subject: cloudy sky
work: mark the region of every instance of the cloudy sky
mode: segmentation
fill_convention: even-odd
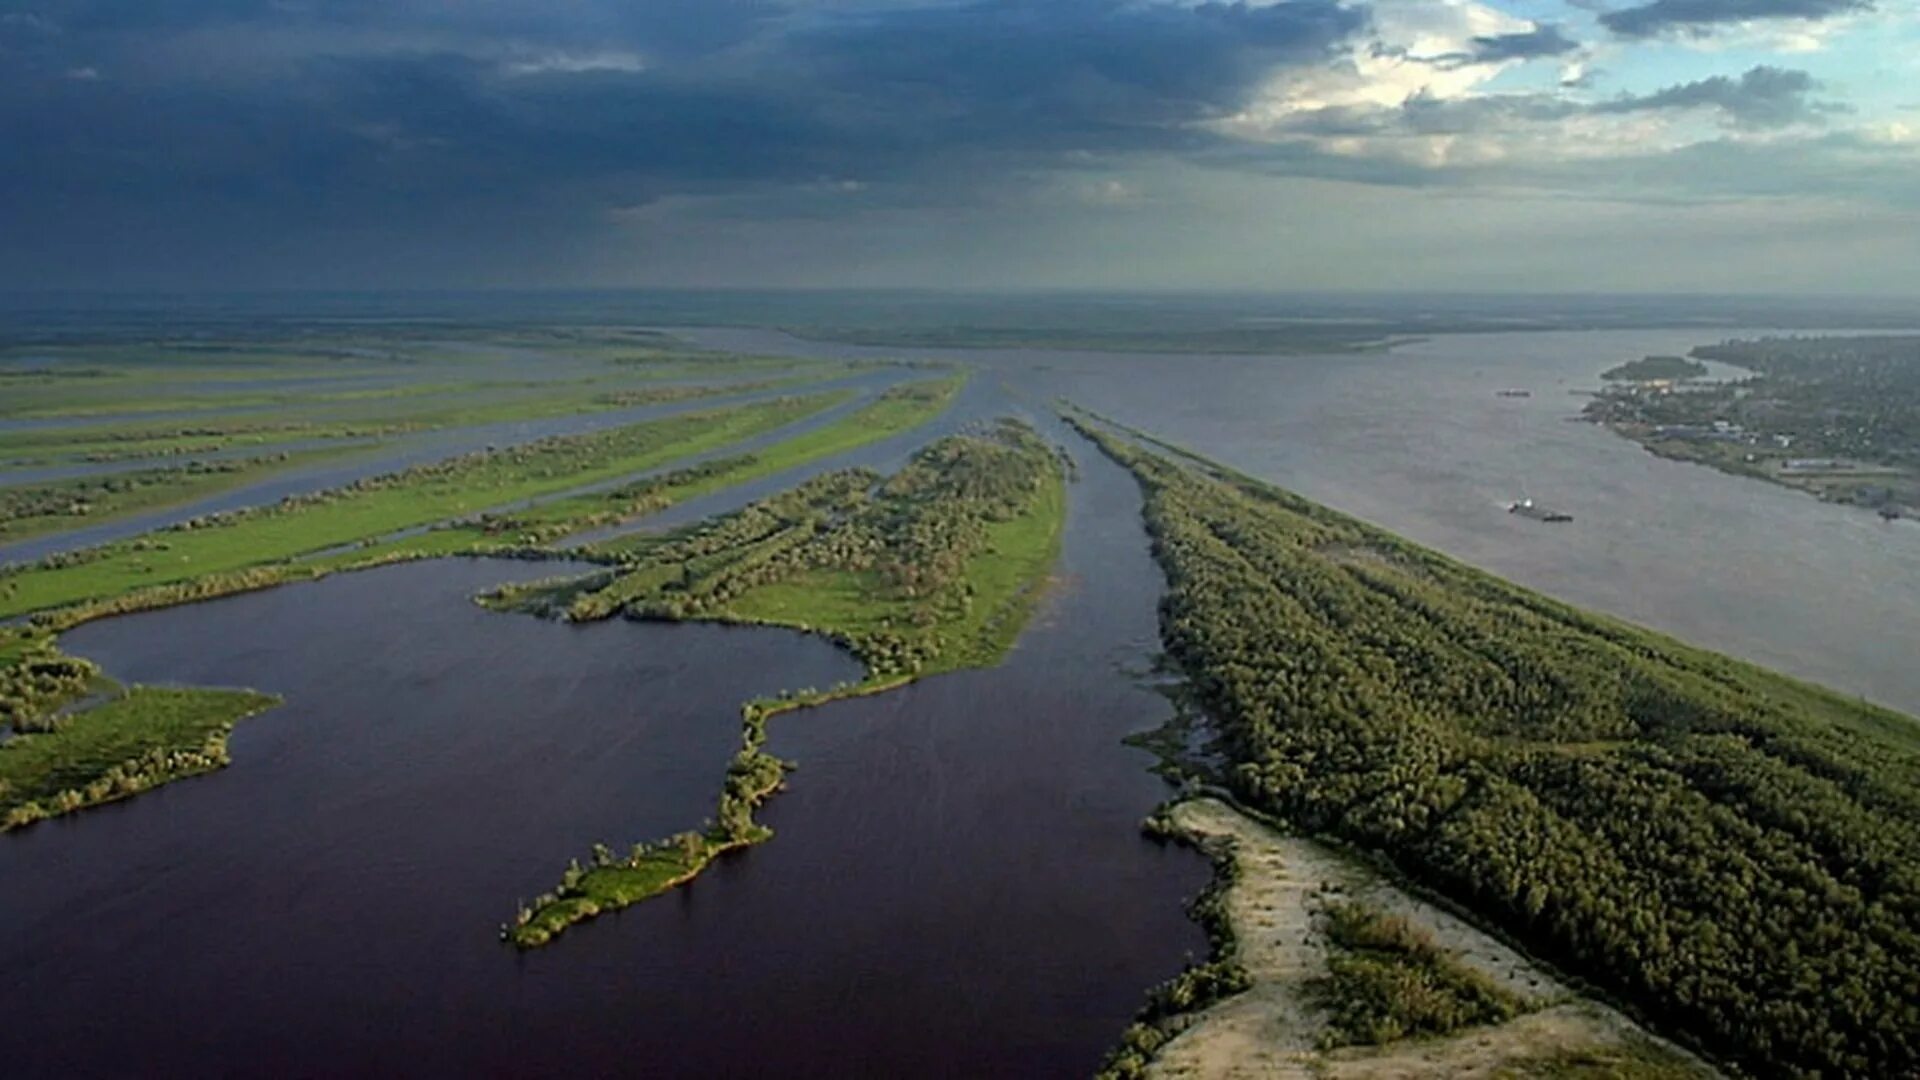
[[[725,285],[1822,292],[1909,295],[1920,291],[1920,0],[617,0],[0,0],[0,289]]]

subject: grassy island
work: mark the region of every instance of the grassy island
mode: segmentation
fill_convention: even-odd
[[[282,452],[237,459],[194,460],[176,465],[76,477],[57,481],[0,487],[0,544],[112,521],[145,511],[169,508],[228,491],[292,468],[338,456],[354,447],[342,446],[294,453]]]
[[[823,412],[845,400],[844,393],[792,398],[668,418],[587,435],[550,439],[509,450],[468,455],[265,508],[224,515],[0,573],[0,606],[43,608],[44,598],[89,594],[41,612],[28,624],[0,628],[0,728],[22,736],[0,746],[0,762],[62,762],[56,788],[14,776],[0,778],[0,813],[15,825],[110,797],[116,798],[224,763],[224,730],[214,731],[238,701],[268,701],[218,692],[137,690],[124,694],[94,664],[59,652],[52,634],[92,619],[164,607],[411,559],[463,554],[547,558],[563,554],[545,545],[579,530],[609,524],[913,429],[942,413],[965,382],[958,376],[901,384],[837,419],[755,452],[722,458],[590,494],[566,496],[508,513],[487,513],[385,541],[377,536],[391,527],[518,495],[570,488],[752,437]],[[154,722],[159,740],[118,757],[126,730]]]
[[[1772,1075],[1904,1076],[1920,1066],[1920,816],[1920,730],[1912,719],[1545,598],[1261,482],[1190,457],[1167,457],[1090,426],[1090,434],[1141,482],[1156,555],[1169,576],[1162,637],[1221,731],[1235,797],[1306,834],[1327,836],[1389,860],[1399,873],[1511,935],[1532,952],[1736,1067]]]
[[[38,732],[17,735],[0,745],[0,832],[87,807],[124,798],[164,783],[220,768],[228,762],[227,737],[235,723],[278,704],[278,698],[250,692],[135,687],[100,705],[68,716]]]
[[[1025,426],[1008,421],[976,434],[941,438],[889,479],[861,469],[829,473],[730,515],[628,548],[614,571],[568,582],[509,587],[491,596],[491,604],[582,620],[627,617],[787,626],[829,636],[849,649],[869,670],[862,683],[750,702],[743,709],[743,746],[728,770],[713,826],[633,848],[624,858],[597,847],[590,864],[570,864],[557,889],[522,907],[502,934],[520,948],[543,945],[570,924],[649,897],[689,880],[718,854],[771,836],[752,814],[780,785],[785,764],[763,751],[767,722],[773,715],[855,694],[878,692],[925,675],[998,662],[1023,628],[1059,549],[1065,510],[1064,478],[1057,451]]]
[[[641,471],[776,429],[840,403],[847,395],[834,392],[683,415],[586,434],[544,439],[524,445],[473,453],[372,478],[330,491],[287,499],[277,504],[198,519],[121,542],[0,569],[0,616],[23,613],[266,564],[379,534]]]
[[[522,509],[487,513],[438,528],[432,537],[401,541],[396,548],[413,550],[457,551],[468,546],[499,545],[503,540],[529,546],[548,544],[586,530],[616,524],[704,495],[729,488],[911,431],[941,415],[965,383],[964,375],[944,379],[912,382],[888,389],[873,401],[833,421],[782,440],[760,451],[735,455],[603,491],[567,497]],[[635,541],[616,540],[587,550],[589,556],[616,553]]]

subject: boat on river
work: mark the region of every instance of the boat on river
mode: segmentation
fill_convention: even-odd
[[[1541,507],[1530,498],[1524,498],[1509,505],[1509,512],[1532,520],[1550,523],[1561,523],[1573,521],[1570,514]]]

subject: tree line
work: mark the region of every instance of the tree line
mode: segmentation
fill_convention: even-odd
[[[1170,580],[1162,608],[1163,638],[1226,735],[1238,795],[1310,832],[1329,834],[1387,855],[1405,872],[1733,1065],[1760,1075],[1910,1076],[1920,1069],[1920,755],[1911,720],[1537,596],[1271,487],[1208,466],[1179,464],[1092,432],[1141,482],[1156,553]]]

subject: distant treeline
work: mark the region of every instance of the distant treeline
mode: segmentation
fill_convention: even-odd
[[[1155,550],[1171,581],[1162,610],[1163,637],[1225,733],[1239,796],[1298,825],[1387,854],[1402,871],[1519,938],[1531,950],[1628,1002],[1663,1029],[1690,1037],[1737,1067],[1760,1075],[1910,1076],[1920,1072],[1920,732],[1910,719],[1543,598],[1277,489],[1203,465],[1172,461],[1095,431],[1094,436],[1141,480]]]

